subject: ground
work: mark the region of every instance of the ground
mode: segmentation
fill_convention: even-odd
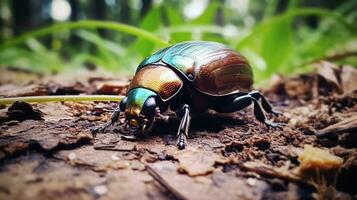
[[[317,199],[349,199],[356,198],[357,190],[352,183],[357,177],[357,117],[356,69],[346,66],[338,67],[330,63],[323,62],[318,65],[316,72],[287,78],[278,76],[268,82],[271,86],[262,91],[276,109],[284,113],[279,116],[267,115],[272,121],[283,124],[283,129],[269,129],[255,119],[251,107],[228,115],[211,112],[193,118],[187,149],[177,150],[175,134],[179,121],[159,122],[151,134],[140,140],[129,141],[121,137],[118,126],[111,128],[105,134],[91,135],[91,129],[106,122],[111,114],[105,110],[114,108],[117,104],[102,102],[65,102],[28,104],[22,102],[0,107],[0,199]],[[43,95],[90,94],[125,94],[130,78],[109,76],[103,72],[81,71],[65,75],[44,75],[22,70],[0,69],[0,96],[5,97]],[[343,162],[339,169],[325,177],[323,172],[317,176],[302,173],[299,156],[308,144],[342,158]]]

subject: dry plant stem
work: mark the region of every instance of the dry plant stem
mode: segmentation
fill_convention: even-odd
[[[81,101],[110,101],[117,102],[124,98],[120,95],[63,95],[61,96],[35,96],[21,97],[1,98],[0,101],[0,105],[4,105],[11,104],[17,101],[21,101],[29,103],[38,103],[53,102],[72,101],[76,102]]]
[[[174,188],[165,181],[154,169],[147,165],[146,164],[146,169],[149,174],[163,187],[175,198],[173,199],[182,200],[186,200],[186,197],[185,197]]]
[[[348,52],[344,52],[332,55],[326,55],[322,57],[315,59],[304,62],[295,66],[305,66],[307,65],[316,63],[323,60],[330,61],[334,61],[344,59],[351,57],[356,57],[357,55],[357,51],[346,51]]]

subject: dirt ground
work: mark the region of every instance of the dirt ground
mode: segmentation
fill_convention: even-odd
[[[10,105],[0,107],[0,199],[249,199],[350,199],[357,198],[357,74],[356,69],[348,66],[338,66],[325,62],[320,62],[315,72],[288,78],[277,76],[269,82],[271,87],[262,91],[276,109],[284,113],[279,116],[267,115],[272,121],[283,124],[283,129],[268,129],[254,118],[252,107],[227,115],[210,112],[193,118],[187,149],[177,150],[175,136],[179,121],[174,119],[167,123],[161,122],[156,125],[152,133],[145,138],[135,141],[129,141],[122,138],[116,126],[103,134],[92,137],[91,129],[107,121],[111,114],[105,110],[114,108],[117,104],[102,102],[86,102],[80,103],[66,102],[31,104],[20,102]],[[67,75],[43,75],[21,70],[0,69],[0,97],[44,95],[91,94],[125,94],[129,78],[123,77],[119,79],[104,73],[89,71],[80,71]],[[323,168],[316,174],[302,172],[299,157],[308,144],[342,158],[343,162],[336,171],[324,173]]]

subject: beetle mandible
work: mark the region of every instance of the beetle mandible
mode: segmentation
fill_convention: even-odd
[[[209,109],[222,113],[228,113],[237,111],[254,103],[254,114],[257,119],[268,127],[280,128],[280,126],[268,120],[265,116],[263,109],[268,113],[279,114],[258,91],[252,91],[253,77],[252,70],[246,58],[222,44],[214,42],[196,41],[187,41],[160,50],[154,54],[148,57],[140,63],[131,82],[126,96],[121,101],[117,110],[112,114],[111,121],[98,131],[101,131],[118,121],[120,111],[124,112],[125,116],[124,129],[134,136],[138,136],[148,131],[155,122],[156,119],[168,120],[168,116],[163,113],[169,109],[176,112],[176,115],[181,118],[177,133],[177,145],[179,149],[184,149],[189,135],[189,127],[192,114],[205,112]]]

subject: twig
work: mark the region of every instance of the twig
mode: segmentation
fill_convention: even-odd
[[[115,145],[97,145],[93,147],[95,150],[112,150],[117,146]]]
[[[97,145],[93,147],[96,150],[101,150],[112,151],[116,151],[127,152],[136,151],[136,147],[134,145],[134,147],[129,149],[117,148],[117,145]]]
[[[304,66],[310,64],[316,63],[323,60],[330,61],[334,61],[350,57],[356,57],[357,55],[357,51],[353,51],[349,52],[345,52],[332,55],[326,55],[326,56],[315,59],[310,60],[302,63],[296,66]]]
[[[187,198],[183,196],[183,195],[164,180],[161,175],[160,175],[152,168],[148,165],[146,165],[146,169],[149,174],[163,187],[176,199],[179,200],[186,200]]]
[[[342,59],[349,57],[357,57],[357,51],[350,51],[352,52],[347,52],[335,54],[334,55],[326,56],[325,58],[319,59],[321,60],[325,60],[332,61]]]
[[[297,176],[290,173],[289,174],[280,172],[274,169],[267,166],[261,165],[263,166],[251,166],[242,162],[237,162],[239,163],[235,163],[241,170],[253,172],[260,175],[261,176],[269,177],[273,177],[281,179],[288,181],[310,185],[310,183],[309,182],[304,180]]]
[[[316,133],[317,137],[321,138],[336,134],[343,132],[351,131],[352,132],[351,130],[357,130],[357,116],[352,116],[354,117],[347,118],[340,122],[329,126],[317,132]]]

